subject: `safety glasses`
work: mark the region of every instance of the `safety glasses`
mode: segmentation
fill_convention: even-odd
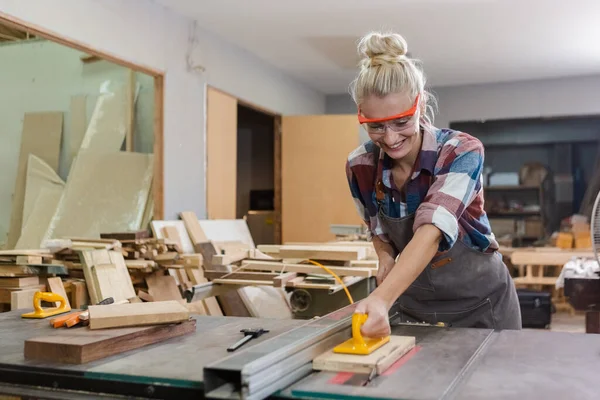
[[[401,113],[391,116],[382,118],[370,119],[363,116],[360,107],[358,109],[358,119],[360,124],[365,124],[368,131],[372,133],[384,133],[386,129],[386,126],[395,132],[399,132],[405,129],[409,126],[413,116],[414,116],[417,111],[419,96],[417,94],[413,105],[410,109]]]

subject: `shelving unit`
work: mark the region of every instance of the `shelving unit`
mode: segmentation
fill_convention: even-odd
[[[528,245],[542,238],[552,231],[552,221],[547,218],[550,212],[548,205],[550,196],[545,184],[539,186],[528,186],[524,185],[514,186],[488,186],[484,188],[486,202],[485,207],[493,231],[498,238],[509,233],[513,239],[512,245],[518,247]]]

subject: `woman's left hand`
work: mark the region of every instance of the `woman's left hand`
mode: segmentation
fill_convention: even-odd
[[[360,302],[356,308],[355,313],[367,314],[368,316],[367,320],[361,328],[361,334],[366,337],[377,338],[389,336],[391,332],[388,314],[388,307],[384,300],[376,295],[372,294]]]

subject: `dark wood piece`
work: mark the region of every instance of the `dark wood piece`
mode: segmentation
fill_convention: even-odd
[[[100,236],[101,239],[115,239],[120,241],[123,240],[133,240],[149,238],[150,236],[148,230],[140,230],[138,231],[125,232],[107,233],[101,233]]]
[[[82,364],[153,344],[172,338],[192,333],[196,331],[196,320],[191,320],[178,324],[134,328],[108,329],[92,331],[87,328],[79,328],[59,330],[53,335],[32,338],[25,341],[24,355],[25,359],[31,360],[46,361],[71,364]]]

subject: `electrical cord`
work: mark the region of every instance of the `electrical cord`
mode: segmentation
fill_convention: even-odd
[[[339,276],[332,271],[327,267],[315,261],[311,260],[306,260],[306,262],[307,262],[320,267],[335,278],[340,285],[342,285],[343,288],[350,302],[350,304],[354,304],[353,298],[352,297],[344,282],[339,278]]]

